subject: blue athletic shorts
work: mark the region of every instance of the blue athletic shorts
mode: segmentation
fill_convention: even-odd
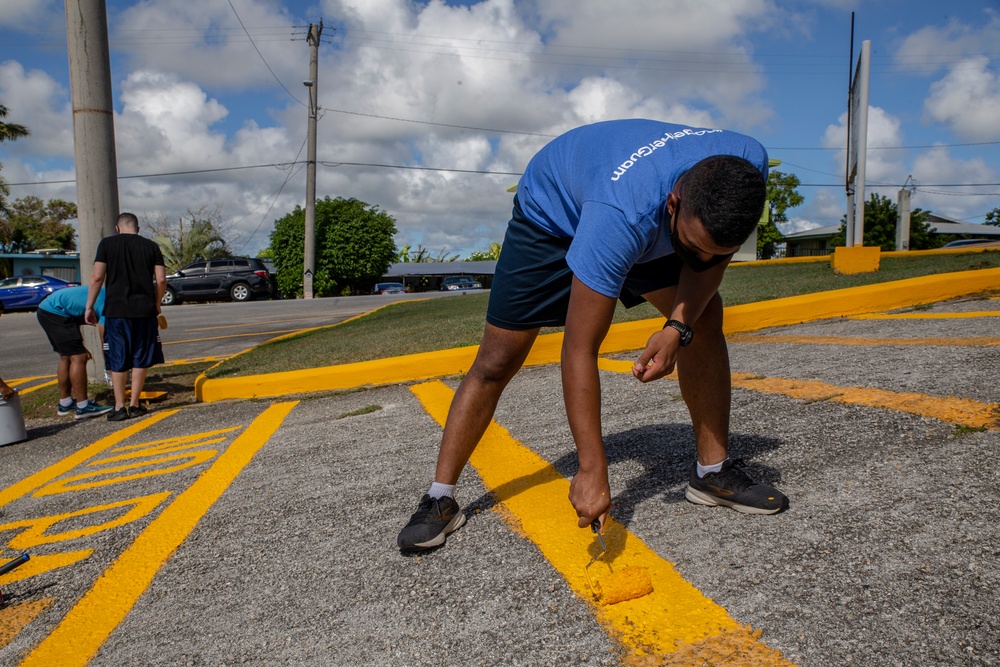
[[[108,370],[114,372],[126,372],[136,368],[148,368],[165,362],[156,317],[122,318],[107,317],[105,321],[104,345],[105,365]]]
[[[565,326],[573,275],[564,258],[573,239],[555,236],[541,229],[525,218],[515,198],[513,211],[498,260],[492,285],[487,313],[487,321],[497,327],[510,330],[525,330],[547,326]],[[619,299],[628,309],[646,301],[641,295],[678,284],[682,264],[675,253],[649,262],[634,265],[627,275]]]

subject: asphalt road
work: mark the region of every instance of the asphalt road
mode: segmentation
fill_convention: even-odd
[[[430,480],[441,431],[418,387],[397,385],[330,395],[201,405],[117,425],[99,421],[32,424],[29,442],[0,448],[0,559],[28,550],[33,562],[0,580],[13,604],[0,612],[0,664],[187,665],[696,665],[623,648],[602,612],[568,585],[592,555],[574,546],[568,557],[580,566],[569,573],[530,531],[529,521],[557,512],[564,500],[516,512],[507,501],[538,490],[541,480],[521,479],[521,491],[489,489],[486,466],[464,472],[457,495],[470,520],[441,549],[416,558],[399,555],[394,539]],[[761,641],[798,666],[1000,666],[1000,424],[996,415],[1000,397],[1000,300],[979,299],[938,305],[903,319],[836,319],[765,331],[731,342],[734,388],[731,449],[757,477],[780,487],[791,498],[790,510],[775,516],[750,516],[688,504],[682,495],[695,451],[690,423],[674,380],[641,385],[612,363],[602,372],[604,425],[616,521],[735,621],[762,631]],[[503,397],[495,420],[565,479],[577,466],[563,409],[557,365],[522,370]],[[749,664],[716,656],[709,665]],[[639,607],[628,623],[643,625]]]
[[[386,304],[402,300],[454,296],[448,293],[431,292],[418,294],[345,297],[306,300],[253,301],[242,303],[184,303],[162,309],[168,321],[168,329],[160,333],[167,361],[217,356],[229,356],[279,335],[308,328],[334,324]],[[57,359],[33,312],[6,313],[0,319],[0,378],[34,377],[54,374]]]

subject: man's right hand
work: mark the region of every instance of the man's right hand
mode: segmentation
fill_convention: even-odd
[[[606,466],[602,469],[594,472],[579,471],[571,481],[569,498],[579,518],[578,525],[582,528],[588,527],[595,519],[599,520],[602,529],[610,507],[610,489]]]
[[[90,307],[85,310],[84,319],[85,322],[90,325],[94,325],[98,324],[99,319],[96,314],[93,308]]]

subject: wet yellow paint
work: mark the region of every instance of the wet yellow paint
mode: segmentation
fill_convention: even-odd
[[[202,475],[154,518],[149,525],[104,573],[47,638],[40,643],[22,663],[22,667],[74,667],[88,664],[105,640],[124,618],[151,582],[157,571],[183,542],[208,510],[277,430],[297,402],[285,402],[270,406],[249,425]]]
[[[547,462],[515,439],[499,424],[492,422],[470,460],[485,485],[504,507],[507,520],[516,519],[518,532],[532,541],[578,596],[586,600],[592,600],[585,567],[596,552],[592,531],[577,527],[577,517],[568,500],[569,481]],[[653,653],[665,655],[677,650],[679,645],[695,643],[743,627],[722,608],[683,579],[669,562],[662,558],[622,525],[610,519],[605,525],[604,537],[609,551],[601,559],[617,571],[634,566],[648,571],[653,589],[649,594],[610,605],[593,607],[597,619],[635,655]],[[443,383],[435,381],[410,387],[431,416],[443,427],[454,392]]]
[[[0,588],[6,584],[28,579],[42,573],[77,563],[93,554],[92,548],[83,550],[50,554],[41,554],[31,555],[30,560],[16,569],[0,577]],[[13,559],[1,559],[0,565],[4,564]]]
[[[53,380],[48,382],[42,383],[28,388],[22,389],[18,389],[18,393],[22,395],[30,393],[47,387],[54,386],[58,384],[58,380]]]
[[[48,598],[40,600],[23,602],[0,608],[0,648],[4,647],[19,634],[22,629],[30,623],[54,602],[54,598]]]

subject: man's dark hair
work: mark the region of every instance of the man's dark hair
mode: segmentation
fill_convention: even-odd
[[[680,178],[680,206],[685,212],[699,219],[714,242],[721,246],[730,247],[742,245],[756,228],[762,214],[766,199],[766,182],[761,172],[748,161],[740,157],[728,155],[715,155],[699,161]]]
[[[136,215],[127,212],[123,212],[118,216],[116,225],[138,230],[138,219]]]

